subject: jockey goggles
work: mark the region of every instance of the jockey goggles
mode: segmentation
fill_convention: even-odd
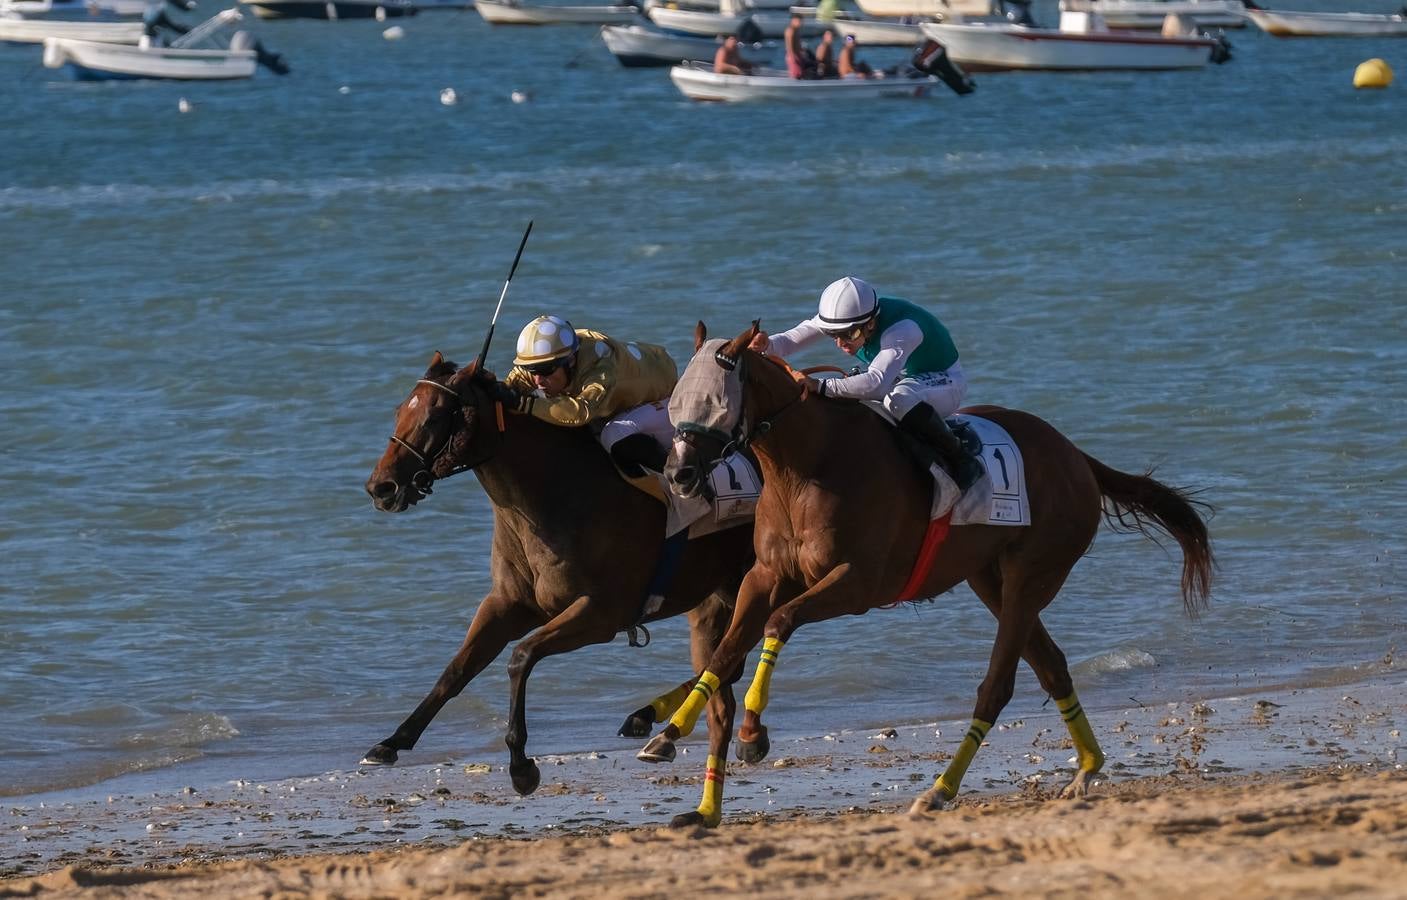
[[[531,376],[548,377],[561,368],[565,368],[571,362],[569,357],[558,358],[523,366],[524,370]]]
[[[859,324],[847,327],[837,330],[831,330],[823,329],[823,333],[827,336],[832,338],[844,340],[848,342],[852,342],[862,337],[868,324],[868,320]]]

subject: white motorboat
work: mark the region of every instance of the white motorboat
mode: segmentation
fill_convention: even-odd
[[[827,101],[881,97],[923,97],[939,82],[931,75],[917,78],[895,77],[861,79],[857,78],[804,80],[791,78],[784,70],[762,70],[750,75],[728,75],[715,73],[708,63],[684,63],[669,70],[672,81],[685,96],[693,100],[734,102],[775,100],[786,101]]]
[[[15,17],[28,18],[82,20],[93,21],[138,18],[144,15],[148,7],[159,4],[163,0],[0,0],[0,17],[10,18]]]
[[[832,22],[833,29],[842,37],[854,37],[857,43],[863,46],[897,46],[912,47],[922,43],[925,39],[919,24],[866,19],[837,19]]]
[[[868,16],[878,18],[930,18],[951,22],[955,17],[968,18],[998,15],[1002,12],[998,0],[856,0],[860,10]]]
[[[182,34],[165,47],[153,44],[147,34],[136,46],[56,38],[44,40],[43,64],[49,68],[67,68],[80,80],[161,79],[174,80],[226,80],[252,77],[257,66],[262,64],[281,75],[289,70],[280,55],[268,52],[245,31],[234,32],[225,45],[222,33],[242,18],[237,9],[228,9]],[[168,27],[178,27],[168,21]]]
[[[1400,13],[1391,15],[1348,12],[1302,12],[1247,8],[1246,14],[1258,27],[1267,33],[1279,37],[1342,36],[1407,36],[1407,15]]]
[[[136,45],[143,35],[143,25],[139,22],[111,21],[87,21],[10,18],[0,18],[0,42],[21,43],[43,43],[46,38],[60,38],[93,42]]]
[[[1101,27],[1096,16],[1083,12],[1063,11],[1059,30],[1000,23],[966,24],[926,23],[921,26],[925,35],[945,47],[951,60],[968,71],[1041,70],[1083,71],[1120,70],[1163,70],[1201,68],[1213,61],[1221,62],[1230,57],[1222,40],[1200,35],[1169,37],[1144,32],[1110,31]]]
[[[632,5],[555,6],[513,2],[509,0],[475,0],[474,5],[485,21],[495,25],[600,24],[625,23],[638,19],[639,9]]]
[[[261,19],[310,19],[336,21],[347,19],[375,19],[379,21],[389,18],[414,15],[417,11],[417,6],[409,0],[238,0]]]
[[[744,11],[727,12],[655,5],[649,9],[647,15],[659,28],[672,32],[710,37],[720,35],[739,34],[745,22],[749,22],[751,14]]]
[[[1161,30],[1168,15],[1176,15],[1203,28],[1242,28],[1247,24],[1245,4],[1240,0],[1061,0],[1060,9],[1097,13],[1110,29]]]
[[[620,26],[608,25],[601,28],[601,36],[608,49],[624,67],[659,67],[675,65],[683,61],[712,62],[721,42],[717,38],[672,34],[637,25]],[[778,46],[775,42],[740,45],[746,52],[745,58],[754,63],[761,62],[775,53]]]

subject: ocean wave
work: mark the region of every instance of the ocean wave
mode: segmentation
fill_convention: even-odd
[[[813,181],[839,180],[845,183],[946,179],[958,176],[1042,174],[1167,165],[1208,165],[1262,163],[1278,158],[1293,159],[1298,166],[1319,158],[1371,160],[1384,152],[1360,141],[1311,139],[1237,144],[1129,144],[1106,147],[1033,148],[1018,155],[1004,152],[951,152],[939,158],[869,155],[862,173],[856,171],[852,159],[798,160],[782,163],[681,161],[655,167],[651,177],[654,184],[792,184],[800,177]],[[121,183],[0,188],[0,209],[48,211],[100,206],[159,203],[234,204],[282,199],[326,200],[348,195],[419,195],[441,193],[518,193],[528,189],[554,194],[573,190],[622,189],[639,186],[641,169],[634,163],[583,165],[565,163],[558,167],[507,171],[496,169],[464,173],[430,173],[284,180],[263,178],[176,185]]]
[[[1149,653],[1137,648],[1124,648],[1106,652],[1080,662],[1071,667],[1073,674],[1101,674],[1128,671],[1139,669],[1153,668],[1158,665],[1156,658]]]

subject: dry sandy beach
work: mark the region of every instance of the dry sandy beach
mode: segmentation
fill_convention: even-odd
[[[658,824],[697,802],[697,753],[664,770],[632,764],[627,751],[545,761],[543,788],[533,798],[515,798],[497,767],[464,762],[338,773],[283,782],[40,805],[7,803],[1,896],[289,896],[405,897],[460,893],[478,896],[649,897],[699,891],[818,897],[922,896],[1015,893],[1066,896],[1403,896],[1407,879],[1407,774],[1397,760],[1406,713],[1402,676],[1390,670],[1368,681],[1099,711],[1095,728],[1110,761],[1088,800],[1054,799],[1068,772],[1068,743],[1055,715],[1015,720],[991,733],[956,805],[920,819],[902,813],[939,768],[957,721],[827,736],[774,746],[773,758],[756,767],[730,765],[726,819],[721,829],[673,831]]]

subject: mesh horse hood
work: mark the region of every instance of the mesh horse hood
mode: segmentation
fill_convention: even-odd
[[[730,437],[741,412],[742,400],[741,380],[736,371],[725,369],[715,358],[715,354],[728,342],[723,339],[712,339],[704,342],[688,364],[673,390],[669,404],[670,421],[677,430],[712,432],[726,440]]]

